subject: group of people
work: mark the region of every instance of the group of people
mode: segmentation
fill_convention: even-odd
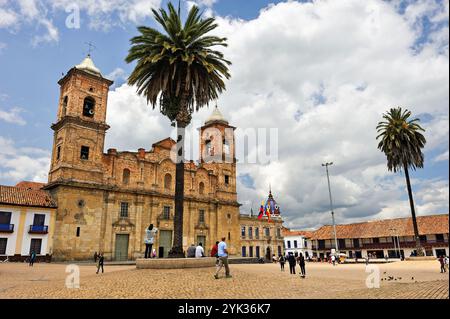
[[[284,266],[286,262],[289,262],[290,274],[296,274],[296,266],[298,262],[298,264],[300,268],[300,276],[303,278],[307,277],[306,276],[306,265],[305,258],[301,252],[296,258],[293,253],[289,253],[286,257],[281,255],[279,256],[278,261],[280,263],[281,271],[284,271]]]

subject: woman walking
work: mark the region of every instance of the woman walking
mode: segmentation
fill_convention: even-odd
[[[305,259],[302,253],[300,253],[300,257],[299,255],[298,260],[300,268],[300,274],[302,278],[305,278],[306,274],[305,263]]]
[[[104,273],[104,259],[103,252],[100,252],[99,256],[98,254],[97,272],[96,272],[98,275],[100,268],[102,269],[102,273]]]
[[[296,261],[295,256],[291,253],[290,252],[288,259],[289,264],[290,268],[290,274],[295,274]]]
[[[282,255],[280,255],[279,258],[280,268],[281,266],[281,271],[284,271],[284,267],[286,260],[284,256]]]

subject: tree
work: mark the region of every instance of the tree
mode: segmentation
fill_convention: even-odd
[[[147,101],[154,108],[159,105],[161,113],[170,119],[173,126],[177,125],[176,181],[175,194],[174,241],[169,257],[184,257],[182,238],[183,234],[184,171],[184,144],[185,128],[191,123],[192,113],[207,105],[226,89],[224,79],[230,79],[228,67],[231,63],[225,59],[223,54],[214,48],[218,46],[226,46],[227,39],[207,34],[218,26],[213,18],[203,19],[198,7],[193,5],[183,26],[179,6],[177,11],[169,2],[167,11],[162,8],[158,11],[152,10],[155,19],[162,29],[162,33],[153,28],[143,26],[137,27],[140,34],[130,40],[132,45],[126,58],[127,63],[138,61],[128,80],[129,85],[136,85],[138,94],[146,97]]]
[[[409,168],[416,170],[416,168],[423,168],[424,162],[424,155],[422,151],[426,143],[426,138],[421,134],[426,131],[418,124],[419,119],[410,120],[411,112],[406,109],[403,111],[401,107],[396,108],[391,108],[390,111],[383,115],[384,121],[380,122],[377,127],[378,134],[377,139],[381,139],[377,147],[387,156],[387,166],[389,171],[399,172],[404,169],[409,199],[417,251],[418,256],[423,256],[423,251],[421,246],[415,211],[412,191],[409,174]]]

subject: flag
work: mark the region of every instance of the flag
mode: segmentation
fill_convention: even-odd
[[[271,217],[270,219],[271,214],[270,209],[270,205],[267,206],[266,214],[268,218],[268,221],[271,222]]]
[[[258,218],[259,220],[262,219],[262,218],[264,214],[264,202],[262,202],[259,213]]]

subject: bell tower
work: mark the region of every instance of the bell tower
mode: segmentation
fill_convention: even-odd
[[[49,175],[49,183],[60,181],[102,182],[103,175],[102,168],[102,158],[106,131],[110,128],[106,123],[107,100],[109,89],[113,82],[103,77],[100,71],[94,64],[89,54],[82,62],[71,69],[58,83],[60,87],[60,96],[56,123],[51,126],[54,133],[54,137],[50,170]]]

